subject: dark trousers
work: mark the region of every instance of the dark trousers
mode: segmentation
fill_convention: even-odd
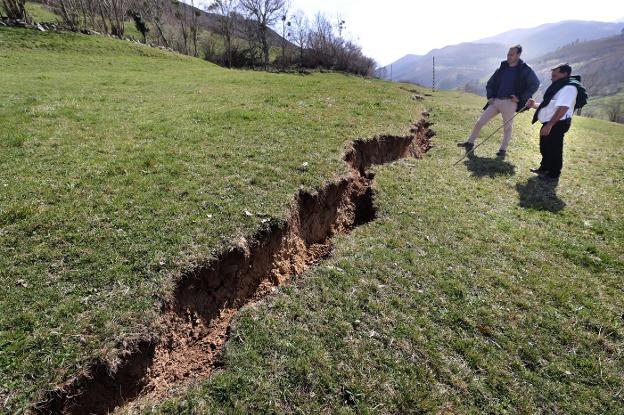
[[[540,152],[542,156],[542,160],[540,166],[540,170],[548,172],[548,176],[555,178],[558,178],[561,172],[563,161],[563,146],[564,134],[570,129],[571,123],[571,119],[560,121],[553,126],[549,135],[544,137],[540,136]]]

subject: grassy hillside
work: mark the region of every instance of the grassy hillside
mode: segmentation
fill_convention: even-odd
[[[33,2],[26,2],[26,9],[28,13],[32,18],[35,22],[54,22],[63,20],[59,16],[46,6],[42,4]]]
[[[401,85],[333,74],[298,76],[224,70],[201,61],[103,37],[0,29],[0,173],[0,400],[6,412],[21,412],[53,387],[86,370],[95,357],[112,360],[130,343],[155,336],[154,318],[182,272],[209,261],[244,236],[255,234],[267,219],[280,220],[299,188],[314,189],[347,170],[340,157],[348,141],[383,134],[403,134],[424,108],[430,110],[438,131],[437,146],[424,160],[401,162],[376,169],[377,220],[338,240],[334,255],[263,302],[244,309],[233,328],[223,359],[223,370],[197,387],[144,411],[176,413],[592,413],[619,413],[622,407],[624,331],[622,286],[624,225],[622,125],[578,118],[567,141],[565,173],[557,190],[542,186],[526,172],[538,162],[536,130],[522,114],[507,162],[492,160],[497,142],[489,143],[477,156],[453,168],[452,164],[460,155],[453,142],[464,138],[480,111],[482,98],[453,92],[438,93],[417,104]]]
[[[454,143],[464,138],[479,112],[481,99],[460,93],[442,92],[425,101],[437,124],[436,148],[423,160],[401,162],[378,169],[375,202],[379,209],[378,219],[339,241],[333,257],[262,304],[246,308],[240,315],[226,350],[223,371],[196,389],[164,404],[145,407],[142,413],[345,413],[544,414],[623,414],[624,334],[623,316],[624,256],[621,248],[624,241],[622,161],[622,125],[581,118],[576,119],[567,138],[565,171],[558,188],[543,185],[527,171],[539,162],[536,134],[528,115],[520,116],[508,161],[496,162],[497,141],[487,144],[471,159],[452,167],[459,155]]]
[[[95,356],[113,357],[124,339],[150,336],[150,321],[176,275],[193,264],[205,262],[241,236],[257,231],[263,218],[280,218],[299,187],[315,188],[345,169],[340,157],[346,142],[355,138],[406,131],[418,112],[411,103],[409,92],[397,92],[395,86],[342,75],[298,76],[224,70],[202,61],[103,37],[3,29],[0,33],[0,125],[0,189],[0,252],[1,310],[0,399],[11,411],[32,401],[38,391],[63,381],[83,367]],[[299,169],[307,161],[307,170]]]

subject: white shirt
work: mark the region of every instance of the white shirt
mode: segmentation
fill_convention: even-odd
[[[558,107],[568,107],[568,111],[561,117],[561,120],[572,118],[578,92],[577,88],[572,85],[566,85],[557,92],[547,106],[541,109],[538,114],[538,120],[542,123],[548,123],[554,115]]]

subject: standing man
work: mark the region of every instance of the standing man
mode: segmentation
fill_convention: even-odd
[[[539,168],[530,170],[544,180],[552,182],[558,181],[563,163],[563,141],[565,133],[569,130],[574,110],[583,106],[587,101],[587,94],[580,81],[580,76],[571,76],[572,68],[566,62],[551,69],[551,77],[552,83],[546,91],[542,103],[538,103],[531,99],[527,102],[527,107],[537,109],[533,119],[533,123],[539,120],[542,124],[540,132],[540,151],[542,158]]]
[[[482,128],[497,114],[501,112],[504,125],[503,140],[496,156],[504,160],[512,134],[512,119],[516,113],[524,109],[527,101],[539,89],[539,80],[534,72],[520,57],[522,50],[522,45],[515,45],[510,48],[507,55],[507,60],[502,62],[500,66],[487,82],[486,89],[488,101],[480,118],[475,125],[467,141],[458,143],[458,147],[465,147],[468,152],[474,148],[474,143]]]

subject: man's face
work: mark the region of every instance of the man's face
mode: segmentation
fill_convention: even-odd
[[[560,72],[560,70],[558,69],[553,69],[551,72],[551,79],[554,83],[555,82],[566,77],[567,75],[568,74],[564,72]]]
[[[507,63],[511,65],[512,65],[516,64],[519,60],[520,56],[517,52],[517,49],[515,48],[510,48],[507,55]]]

